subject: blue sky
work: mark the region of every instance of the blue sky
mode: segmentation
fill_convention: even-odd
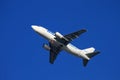
[[[119,50],[120,50],[120,13],[120,4],[119,0],[1,0],[0,3],[0,40],[0,80],[119,80],[120,69],[120,64],[119,60],[120,54]],[[96,56],[89,62],[87,67],[84,68],[82,65],[82,60],[63,51],[60,54],[56,60],[54,65],[51,65],[48,60],[49,60],[49,52],[48,52],[42,48],[43,43],[47,43],[47,40],[41,37],[32,30],[31,25],[35,24],[43,26],[54,32],[58,31],[63,34],[67,34],[74,31],[84,28],[88,30],[87,32],[80,36],[80,38],[74,40],[72,43],[78,47],[82,49],[87,48],[93,46],[102,53]]]

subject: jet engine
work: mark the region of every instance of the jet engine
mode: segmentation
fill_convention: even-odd
[[[43,44],[43,48],[49,51],[50,51],[50,48],[48,44]]]
[[[63,38],[63,35],[58,32],[57,33],[56,31],[55,36],[59,38]]]

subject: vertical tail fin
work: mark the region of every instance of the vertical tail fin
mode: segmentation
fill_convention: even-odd
[[[91,58],[100,53],[99,51],[94,51],[94,52],[86,54],[89,58]],[[89,60],[85,59],[83,59],[83,66],[85,67],[87,64]]]

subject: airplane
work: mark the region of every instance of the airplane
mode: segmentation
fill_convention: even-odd
[[[101,52],[97,51],[96,51],[94,47],[87,48],[82,50],[76,47],[70,43],[73,39],[77,38],[83,33],[87,31],[84,29],[79,30],[75,32],[65,35],[60,34],[62,33],[56,32],[54,33],[43,27],[41,26],[33,25],[31,26],[33,30],[39,34],[39,35],[43,37],[49,41],[49,44],[43,44],[43,48],[51,52],[50,53],[49,61],[52,65],[56,59],[57,55],[63,50],[74,55],[79,57],[83,59],[83,66],[85,67],[90,59]]]

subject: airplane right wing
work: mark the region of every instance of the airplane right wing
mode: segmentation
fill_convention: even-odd
[[[66,45],[72,41],[74,39],[78,37],[83,33],[87,31],[84,29],[81,30],[77,31],[63,36],[63,38],[61,38],[55,35],[56,36],[55,39],[59,42],[64,44],[65,45]],[[56,34],[60,36],[61,36],[60,32],[59,34]]]
[[[78,31],[65,35],[64,37],[70,41],[71,41],[76,38],[80,36],[82,33],[87,32],[85,31],[87,30],[83,29]]]

